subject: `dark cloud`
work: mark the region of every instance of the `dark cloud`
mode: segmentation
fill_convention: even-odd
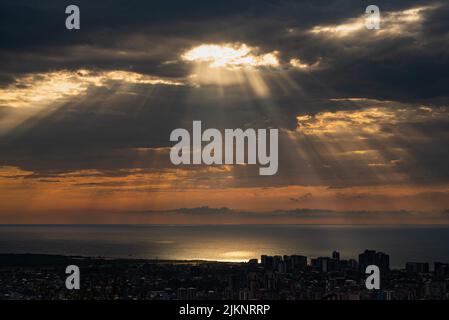
[[[329,219],[342,219],[340,220],[350,219],[354,224],[356,221],[363,222],[369,221],[388,222],[392,219],[399,220],[403,222],[412,221],[415,223],[418,221],[447,221],[447,212],[442,211],[430,214],[426,212],[400,210],[396,211],[347,211],[343,212],[323,209],[305,209],[283,210],[278,210],[267,212],[259,212],[234,210],[226,207],[222,208],[212,208],[205,206],[196,208],[182,208],[173,210],[153,211],[129,212],[127,214],[143,216],[161,215],[166,217],[173,216],[207,217],[211,219],[218,218],[229,218],[235,221],[249,219],[253,219],[261,221],[282,221],[282,219],[297,219],[304,222],[309,221],[318,221],[321,219],[325,221],[329,221]]]
[[[422,105],[447,106],[449,81],[448,3],[438,1],[377,1],[383,14],[424,6],[440,5],[435,9],[423,12],[421,21],[400,33],[377,36],[365,30],[343,38],[309,33],[313,27],[346,23],[350,19],[360,16],[368,3],[357,1],[249,1],[233,0],[224,2],[198,1],[142,1],[131,3],[123,1],[78,1],[82,18],[81,31],[67,31],[64,27],[66,1],[57,2],[1,1],[0,10],[0,88],[16,84],[22,75],[66,69],[124,70],[187,82],[192,66],[180,60],[180,53],[200,43],[241,42],[260,48],[264,52],[279,51],[282,73],[296,85],[292,88],[272,75],[274,71],[261,70],[262,75],[271,91],[271,96],[263,100],[248,93],[248,89],[237,85],[225,87],[224,99],[218,99],[220,92],[215,85],[196,86],[143,85],[90,87],[83,96],[49,108],[45,113],[31,116],[9,132],[0,136],[0,165],[17,166],[36,173],[34,177],[51,176],[84,169],[94,169],[111,176],[116,170],[136,168],[162,170],[171,166],[166,155],[155,152],[135,152],[140,148],[164,148],[170,146],[168,139],[171,130],[180,127],[190,128],[192,120],[202,120],[208,128],[281,127],[280,171],[276,178],[265,179],[257,176],[256,167],[232,169],[238,186],[274,186],[295,184],[312,185],[326,184],[331,186],[391,184],[409,182],[421,184],[449,182],[447,142],[449,129],[446,111],[436,119],[429,117],[422,121],[412,118],[398,124],[380,120],[378,134],[364,135],[364,147],[380,151],[383,162],[364,162],[355,157],[346,158],[334,154],[352,151],[353,136],[304,136],[292,141],[288,134],[295,134],[298,115],[363,109],[376,106],[382,99],[395,101],[385,107],[393,110],[404,107],[415,110]],[[295,56],[308,65],[320,61],[320,67],[310,72],[292,69],[287,63]],[[0,119],[25,117],[22,109],[1,106]],[[330,99],[360,97],[374,99],[369,106],[356,102],[343,102]],[[406,155],[397,153],[401,148]]]

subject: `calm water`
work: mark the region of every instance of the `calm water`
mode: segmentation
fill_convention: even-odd
[[[283,226],[276,225],[252,226],[245,225],[233,226],[166,226],[146,225],[132,226],[128,225],[56,226],[14,226],[0,225],[0,253],[39,253],[73,255],[134,258],[185,259],[196,259],[230,261],[240,261],[258,257],[262,254],[276,255],[291,254],[302,254],[310,257],[329,256],[333,250],[340,250],[343,258],[354,258],[366,248],[380,250],[389,254],[392,267],[403,267],[406,261],[438,261],[449,262],[449,226],[301,226],[297,225]]]

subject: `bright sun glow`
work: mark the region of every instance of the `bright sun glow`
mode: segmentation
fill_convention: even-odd
[[[426,6],[422,6],[400,11],[385,12],[381,17],[381,28],[375,33],[368,33],[371,35],[376,35],[383,36],[387,35],[394,36],[406,35],[411,33],[422,21],[424,12],[428,10],[435,9],[439,5],[430,5]],[[313,27],[310,31],[313,34],[317,34],[329,37],[349,37],[362,31],[366,31],[365,23],[367,18],[364,14],[358,17],[349,19],[340,24],[330,25],[321,25]]]
[[[259,48],[250,46],[243,43],[226,43],[224,44],[203,44],[192,48],[188,50],[181,55],[182,61],[192,62],[192,72],[188,79],[195,85],[216,85],[222,94],[225,86],[239,85],[243,88],[247,88],[260,97],[265,97],[269,95],[269,88],[265,78],[264,68],[280,68],[279,51],[263,52]]]
[[[107,86],[112,81],[118,82],[122,84],[172,85],[175,86],[182,85],[182,83],[174,80],[160,78],[132,72],[116,70],[112,71],[96,72],[82,69],[75,71],[68,71],[66,70],[35,74],[30,74],[16,79],[15,83],[4,88],[0,88],[0,104],[12,107],[38,107],[59,101],[63,99],[83,94],[91,87]]]
[[[268,67],[279,67],[278,51],[274,51],[270,53],[262,54],[257,54],[258,49],[256,48],[250,47],[245,44],[236,44],[238,45],[226,44],[221,45],[215,44],[204,44],[193,48],[182,55],[182,59],[191,62],[204,62],[209,64],[209,67],[216,68],[222,68],[261,67],[263,66]]]

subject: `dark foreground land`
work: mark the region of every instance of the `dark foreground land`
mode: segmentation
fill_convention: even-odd
[[[326,300],[413,300],[418,299],[441,300],[449,300],[449,269],[447,264],[436,264],[437,271],[423,270],[412,265],[403,270],[383,270],[382,286],[380,290],[367,290],[365,284],[365,276],[355,260],[343,261],[327,258],[312,259],[310,265],[303,256],[263,257],[261,264],[256,259],[243,263],[233,263],[198,261],[174,261],[113,259],[24,254],[0,254],[0,300],[46,300],[69,299],[144,300]],[[80,268],[80,290],[68,290],[65,285],[66,275],[65,270],[68,265],[75,265]]]

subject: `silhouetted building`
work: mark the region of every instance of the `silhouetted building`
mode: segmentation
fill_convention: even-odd
[[[268,270],[273,270],[274,268],[274,257],[272,256],[268,256],[265,255],[261,256],[261,261],[264,268]]]
[[[410,262],[407,262],[406,265],[406,269],[407,273],[413,274],[420,273],[428,273],[429,271],[429,263]]]
[[[328,257],[319,257],[311,260],[311,264],[314,269],[321,272],[331,272],[340,270],[340,261],[336,259]],[[333,255],[334,257],[336,252],[334,252]],[[338,257],[339,259],[339,254]]]
[[[387,273],[389,270],[389,255],[386,254],[382,252],[377,252],[374,250],[366,250],[361,254],[359,254],[359,268],[361,273],[365,273],[366,268],[370,265],[374,265],[378,266],[382,274],[383,273]]]
[[[358,262],[354,259],[350,259],[349,258],[348,263],[349,268],[356,269],[358,269]]]
[[[331,271],[332,271],[332,265],[331,261],[332,259],[328,257],[319,257],[315,259],[310,260],[312,261],[312,267],[313,267],[317,270],[325,273]]]
[[[449,277],[449,263],[434,262],[434,272],[436,277],[440,279],[443,279]]]
[[[340,253],[338,251],[334,251],[332,254],[332,259],[336,260],[337,261],[341,260],[340,259]]]
[[[307,258],[306,256],[298,255],[293,255],[291,256],[290,256],[293,269],[296,270],[304,270],[307,266]]]
[[[282,256],[274,256],[273,259],[273,264],[274,262],[273,268],[274,270],[278,270],[279,265],[281,264],[283,260]]]
[[[168,262],[148,261],[143,264],[140,260],[117,260],[115,264],[108,260],[96,259],[76,259],[77,263],[82,264],[84,272],[84,285],[80,290],[70,291],[64,287],[64,266],[74,262],[69,256],[61,267],[55,269],[55,260],[50,260],[42,267],[42,257],[38,256],[34,258],[38,267],[30,267],[29,262],[33,257],[26,256],[26,263],[19,267],[16,262],[7,267],[3,266],[0,275],[0,300],[34,299],[41,300],[66,299],[107,299],[184,300],[253,300],[299,300],[322,299],[349,300],[355,299],[396,300],[425,299],[449,300],[449,263],[435,262],[435,273],[426,273],[429,268],[428,264],[420,262],[408,262],[406,268],[409,273],[405,274],[404,270],[392,269],[386,277],[381,277],[381,290],[367,290],[364,281],[366,275],[359,273],[356,260],[338,260],[334,253],[331,257],[320,257],[312,260],[313,267],[307,265],[307,258],[303,256],[283,256],[281,261],[273,256],[264,256],[263,261],[270,268],[277,262],[277,269],[266,269],[259,264],[239,263],[201,262],[193,264],[186,262]],[[384,269],[388,268],[388,256],[382,253],[367,250],[360,255],[361,266],[376,264]],[[300,274],[296,271],[302,268]]]
[[[248,261],[248,265],[253,266],[257,266],[258,264],[258,260],[256,259],[251,259]]]
[[[277,271],[280,273],[287,273],[288,270],[287,263],[288,262],[282,261],[278,263],[277,267]]]

